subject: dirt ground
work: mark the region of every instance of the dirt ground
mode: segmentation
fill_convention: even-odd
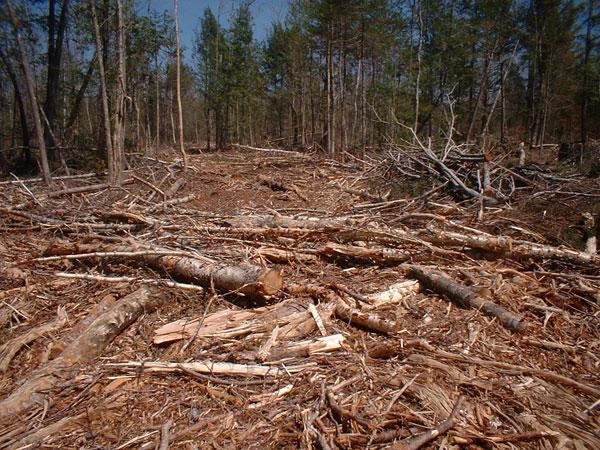
[[[409,295],[396,304],[385,304],[370,311],[399,326],[393,333],[378,332],[323,314],[323,331],[315,325],[297,341],[341,334],[342,348],[263,361],[256,354],[273,335],[273,325],[260,332],[228,336],[198,336],[158,345],[153,342],[157,328],[181,319],[205,319],[215,312],[248,308],[245,299],[207,288],[204,294],[159,283],[162,300],[158,307],[135,320],[102,351],[101,356],[58,372],[52,387],[42,392],[37,402],[18,414],[0,415],[0,448],[159,448],[162,436],[171,448],[193,449],[282,448],[412,448],[411,437],[435,428],[450,417],[453,425],[422,448],[463,448],[600,449],[600,272],[596,264],[576,264],[555,259],[515,258],[464,247],[408,241],[387,245],[407,255],[408,263],[443,271],[452,279],[513,312],[529,324],[525,331],[513,332],[477,309],[465,309],[427,289]],[[406,264],[377,264],[346,258],[293,258],[275,264],[264,250],[276,248],[294,254],[315,255],[326,242],[340,242],[335,231],[283,233],[281,229],[253,231],[235,225],[237,219],[258,215],[332,219],[362,230],[389,228],[417,232],[431,226],[467,233],[470,228],[538,243],[584,248],[579,226],[581,211],[597,212],[600,189],[596,180],[573,181],[563,192],[585,191],[586,195],[523,191],[510,206],[500,205],[480,210],[480,205],[456,201],[442,192],[419,198],[377,203],[348,192],[343,186],[365,191],[374,185],[360,165],[281,153],[234,151],[191,156],[186,184],[174,197],[196,196],[191,202],[150,210],[162,198],[149,184],[162,191],[181,175],[177,163],[138,156],[134,161],[138,169],[125,175],[145,179],[117,188],[50,198],[42,183],[0,184],[0,345],[0,363],[10,343],[66,313],[66,323],[22,345],[0,377],[0,414],[2,402],[58,355],[82,327],[81,322],[110,297],[117,301],[138,288],[141,281],[114,282],[58,277],[56,272],[167,280],[169,276],[136,260],[108,257],[37,261],[52,242],[109,243],[132,241],[200,254],[223,264],[253,263],[281,270],[285,288],[268,300],[268,305],[290,300],[327,309],[327,297],[302,292],[302,287],[316,286],[360,309],[360,298],[411,278]],[[244,364],[266,364],[279,369],[278,376],[195,375],[185,371],[157,372],[110,363],[164,361],[183,363],[198,360]],[[61,181],[52,190],[103,182],[97,177]],[[292,189],[279,191],[260,182],[262,174]],[[106,216],[111,211],[127,211],[146,222]],[[349,242],[357,247],[380,248],[380,243],[359,239]],[[377,184],[382,195],[394,180],[386,179]],[[282,337],[274,342],[272,351],[290,344]],[[459,416],[452,411],[461,396],[464,400]],[[12,213],[10,208],[27,213],[28,217]]]

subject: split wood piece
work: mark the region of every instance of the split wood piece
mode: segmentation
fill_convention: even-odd
[[[293,388],[293,384],[289,384],[271,393],[254,395],[249,398],[252,403],[248,405],[248,409],[258,409],[273,403],[286,395],[291,392]]]
[[[157,204],[147,209],[149,213],[157,211],[164,207],[169,206],[173,206],[189,202],[196,198],[195,194],[190,194],[184,197],[170,199]]]
[[[381,203],[382,202],[387,202],[388,200],[387,196],[381,196],[372,194],[365,190],[361,190],[345,186],[340,183],[335,183],[336,187],[345,192],[359,197],[363,199],[368,201]]]
[[[48,193],[48,198],[52,198],[59,197],[64,195],[73,194],[92,192],[110,188],[111,186],[105,183],[76,187]],[[123,181],[122,185],[132,184],[135,181],[132,179]]]
[[[208,287],[213,286],[221,292],[240,294],[259,300],[264,300],[268,297],[279,292],[283,285],[283,278],[278,270],[247,264],[232,266],[223,265],[198,259],[197,257],[162,255],[155,253],[169,252],[159,248],[155,249],[143,248],[137,257],[147,264],[164,271],[174,276]],[[140,250],[134,246],[125,246],[98,244],[76,244],[60,242],[49,246],[43,254],[48,255],[72,255],[83,252],[87,253],[100,251],[109,253],[124,252],[135,252]]]
[[[57,317],[54,321],[50,322],[36,328],[30,330],[24,334],[5,344],[0,350],[0,372],[5,373],[7,370],[11,361],[20,349],[44,335],[51,332],[61,329],[67,322],[67,316],[65,311],[62,307],[58,309]]]
[[[266,361],[277,361],[285,358],[304,357],[332,352],[341,348],[345,338],[340,334],[336,334],[328,336],[292,343],[285,346],[274,351],[267,357]]]
[[[250,365],[222,362],[206,361],[178,362],[172,362],[150,361],[146,362],[132,361],[120,363],[109,363],[105,366],[116,368],[127,369],[135,369],[138,374],[141,372],[176,372],[186,369],[205,374],[253,376],[274,377],[279,377],[305,370],[308,366],[286,367],[282,369],[273,366],[259,365]]]
[[[34,372],[28,380],[14,391],[5,399],[0,402],[0,419],[18,414],[44,401],[43,392],[51,389],[64,379],[67,371],[75,365],[95,358],[101,355],[104,349],[126,328],[144,313],[152,311],[161,301],[160,293],[154,288],[143,286],[132,293],[124,297],[111,309],[97,318],[83,333],[70,343],[58,357]]]
[[[411,266],[410,274],[421,282],[427,288],[437,293],[447,297],[461,307],[479,309],[489,316],[496,317],[504,327],[516,331],[526,331],[527,325],[522,318],[516,315],[505,308],[497,304],[479,296],[479,294],[464,286],[458,284],[453,281],[444,273],[425,269],[418,266]]]
[[[367,300],[370,304],[369,308],[376,308],[388,304],[397,304],[414,295],[420,292],[421,288],[421,284],[415,280],[407,280],[392,285],[386,290],[367,295]]]
[[[251,334],[270,333],[275,327],[279,327],[278,339],[289,339],[300,338],[313,331],[316,327],[314,319],[304,303],[294,300],[287,300],[277,304],[246,310],[235,310],[227,309],[207,315],[203,320],[199,318],[191,320],[182,319],[167,324],[155,330],[154,343],[160,344],[192,337],[198,338],[217,337],[230,339]],[[328,318],[332,313],[325,305],[319,305],[318,309],[322,318]]]
[[[309,295],[315,298],[328,301],[330,305],[334,305],[335,316],[351,325],[357,325],[380,333],[393,334],[399,330],[400,326],[397,322],[382,318],[381,316],[350,307],[344,302],[340,296],[328,289],[315,285],[309,285],[295,284],[290,286],[285,290],[292,295]],[[319,307],[324,307],[320,304]]]
[[[401,264],[409,260],[410,256],[408,253],[388,248],[378,248],[362,247],[350,245],[345,245],[329,242],[318,252],[326,257],[356,260],[360,262],[385,266]]]
[[[399,323],[385,319],[376,314],[362,311],[348,306],[340,299],[335,302],[335,315],[340,319],[352,325],[358,325],[365,328],[382,333],[389,334],[396,334],[400,328]]]
[[[187,181],[183,178],[179,178],[164,191],[164,198],[167,200],[172,198],[181,188],[185,186],[186,182]]]
[[[417,450],[429,442],[433,441],[439,436],[445,434],[457,424],[462,413],[464,402],[464,397],[460,395],[448,419],[440,423],[436,428],[412,437],[406,439],[390,447],[390,449],[397,450]]]
[[[592,213],[583,213],[583,226],[584,236],[586,240],[586,248],[585,252],[588,254],[595,255],[597,252],[597,234],[599,229],[594,216]]]

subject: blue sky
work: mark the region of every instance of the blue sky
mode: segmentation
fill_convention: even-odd
[[[185,50],[184,57],[187,62],[191,62],[191,52],[195,31],[199,28],[200,19],[206,7],[210,7],[213,12],[219,19],[222,25],[227,26],[232,13],[242,0],[179,0],[181,43]],[[287,13],[289,0],[254,0],[251,5],[254,24],[254,36],[256,40],[263,40],[270,29],[273,22],[277,20],[283,21]],[[139,3],[140,10],[146,10],[148,1],[151,8],[157,11],[167,11],[172,14],[173,8],[173,0],[146,0]]]

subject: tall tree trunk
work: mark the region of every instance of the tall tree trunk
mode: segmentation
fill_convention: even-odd
[[[86,74],[80,87],[76,95],[74,103],[65,125],[65,134],[69,137],[65,140],[70,140],[71,131],[79,114],[79,113],[84,96],[92,76],[95,64],[96,64],[97,53],[96,52],[90,61]]]
[[[423,40],[423,23],[421,2],[420,0],[414,4],[418,9],[418,26],[419,34],[417,54],[417,72],[415,86],[415,111],[414,128],[415,134],[418,130],[419,114],[419,105],[420,87],[421,67]]]
[[[588,116],[589,94],[589,70],[590,72],[589,62],[591,51],[593,46],[592,37],[592,26],[594,6],[595,0],[588,0],[588,5],[586,31],[585,45],[583,67],[582,99],[581,110],[581,122],[580,129],[581,139],[580,164],[582,164],[587,153],[588,141]]]
[[[483,71],[481,79],[479,86],[479,91],[475,105],[472,114],[471,118],[470,123],[466,137],[466,142],[469,143],[471,139],[478,112],[484,97],[488,75],[491,59],[492,54],[495,50],[497,44],[497,40],[494,45],[494,49],[486,53]]]
[[[174,12],[175,20],[176,42],[176,82],[178,113],[179,139],[179,148],[183,162],[183,171],[187,171],[187,157],[184,146],[184,141],[183,118],[181,96],[181,77],[180,49],[179,16],[178,7],[179,3],[178,0],[174,0]]]
[[[35,130],[39,148],[40,162],[42,170],[42,177],[45,183],[50,185],[52,180],[49,166],[44,138],[44,129],[41,121],[39,107],[35,90],[34,79],[29,63],[23,38],[20,29],[20,24],[14,7],[13,0],[7,0],[9,11],[14,32],[18,43],[20,59],[20,64],[24,75],[31,106]]]
[[[127,81],[126,72],[125,21],[123,7],[123,0],[116,0],[118,28],[117,33],[117,52],[118,64],[117,87],[116,89],[117,95],[113,145],[114,159],[113,159],[115,175],[115,185],[121,185],[124,165],[125,148],[125,126]]]
[[[54,138],[56,131],[55,127],[56,105],[57,99],[60,93],[61,67],[62,52],[68,14],[69,0],[63,0],[62,7],[57,30],[56,27],[56,18],[55,14],[56,0],[49,0],[48,5],[48,44],[47,69],[46,96],[44,106],[44,110],[48,123],[45,128],[44,133],[45,140],[48,150],[48,154],[51,160],[55,160],[57,153]]]
[[[98,62],[101,90],[101,96],[104,136],[104,144],[106,148],[106,152],[109,184],[116,184],[118,175],[115,171],[114,153],[112,144],[110,118],[105,68],[103,55],[104,51],[96,9],[96,0],[89,0],[91,9],[94,26],[94,30],[96,45],[96,50]]]
[[[0,59],[13,87],[15,104],[18,108],[22,140],[22,145],[24,148],[24,161],[28,166],[31,162],[30,136],[27,121],[27,117],[23,97],[16,74],[9,60],[0,47]],[[13,142],[13,148],[17,145]]]

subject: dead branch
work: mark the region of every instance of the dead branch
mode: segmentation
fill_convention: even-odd
[[[396,450],[417,450],[429,442],[444,434],[454,427],[458,422],[460,415],[461,415],[464,402],[464,398],[460,395],[449,418],[439,424],[436,428],[404,440],[397,444],[393,445],[389,448]]]

